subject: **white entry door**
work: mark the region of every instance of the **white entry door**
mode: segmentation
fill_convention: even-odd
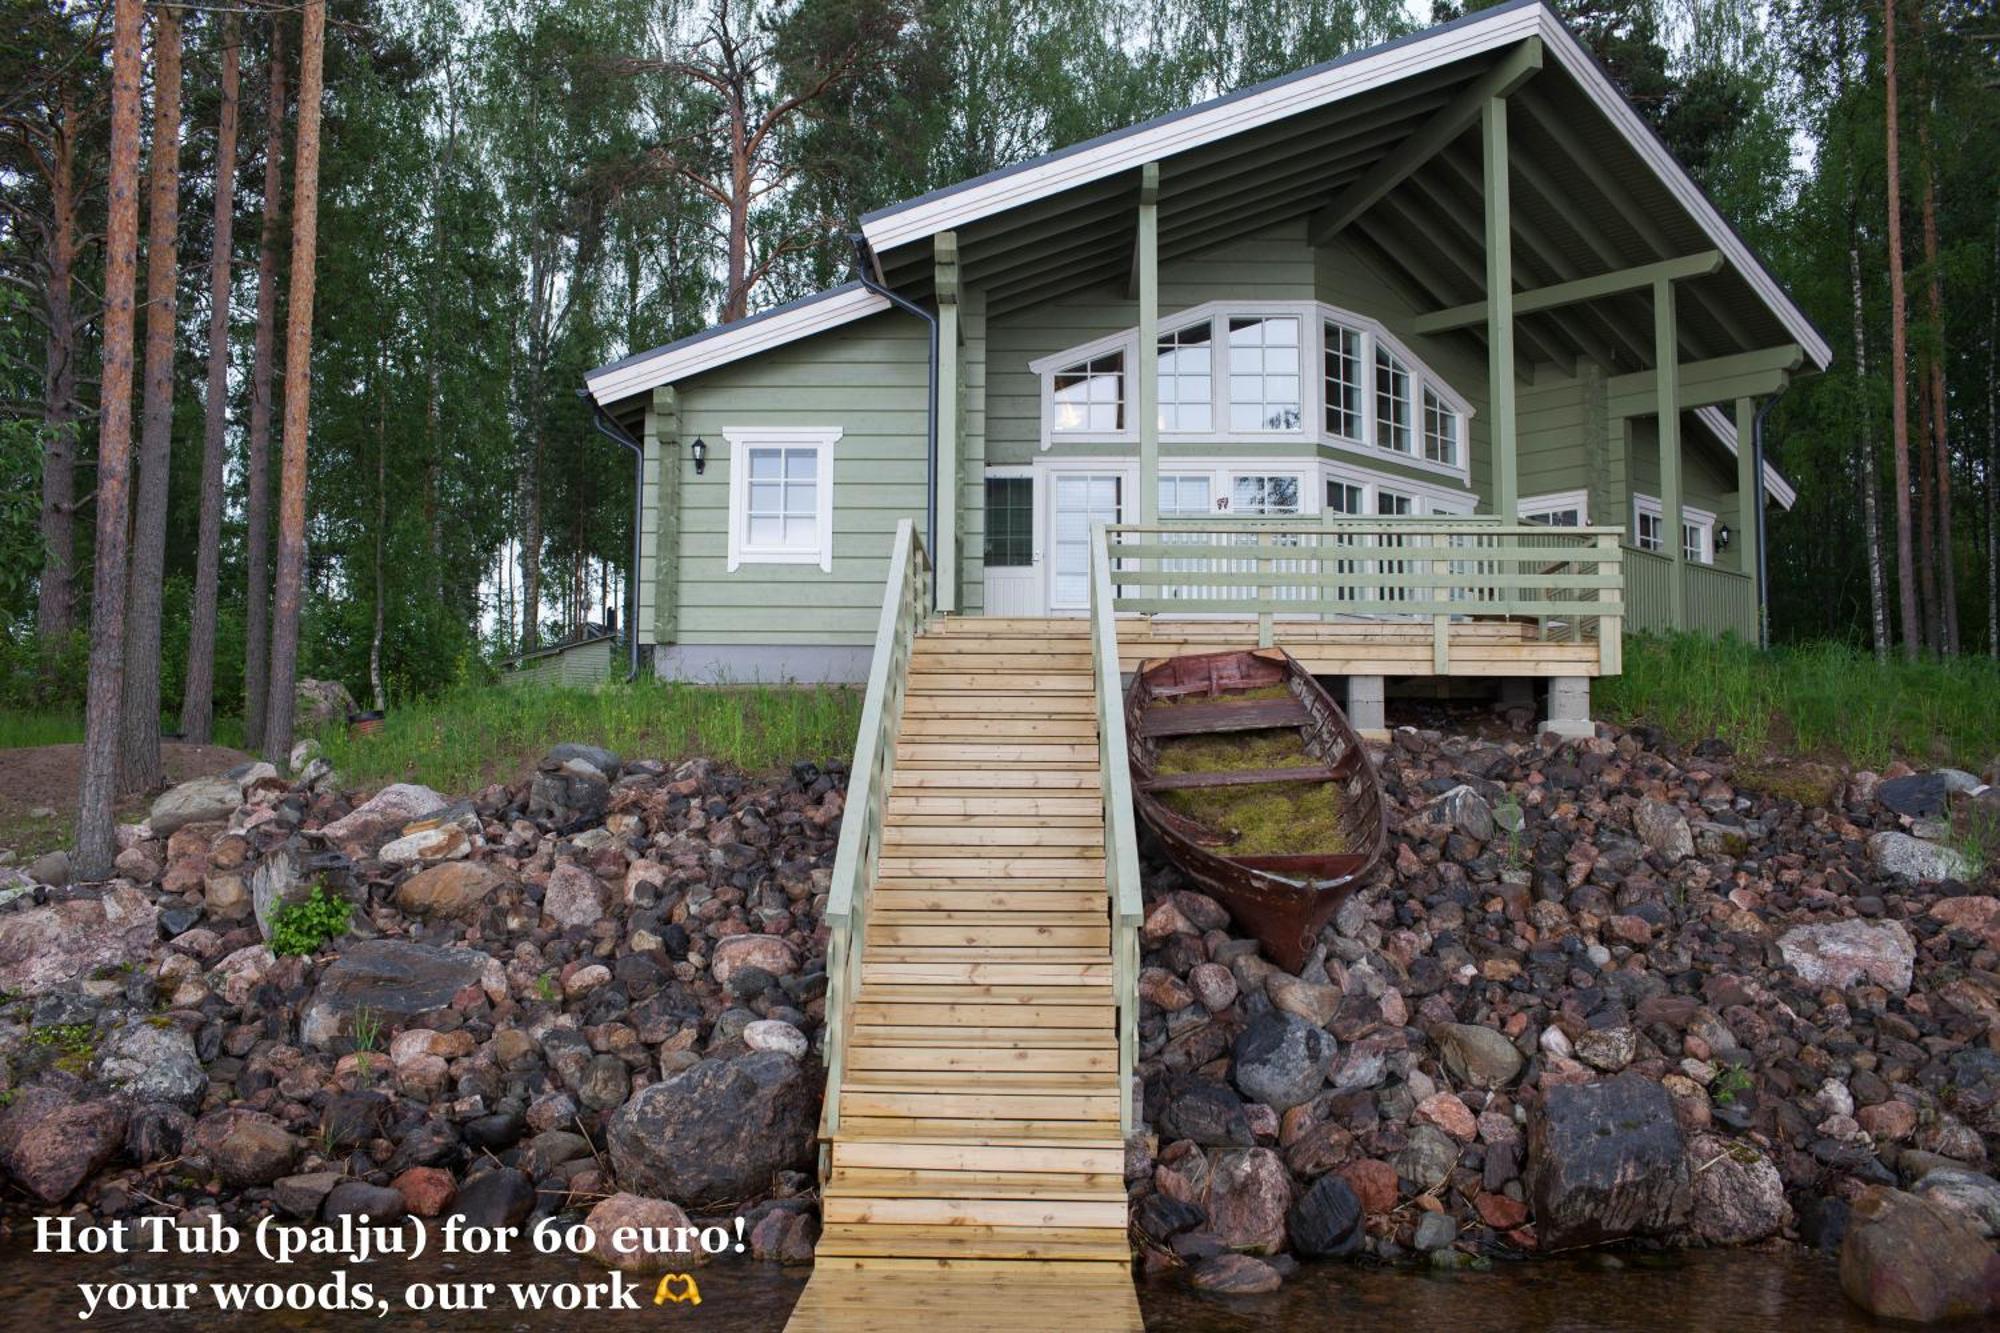
[[[1050,608],[1054,610],[1083,611],[1089,606],[1090,556],[1093,525],[1121,522],[1123,479],[1118,473],[1055,472],[1049,476],[1050,516],[1049,526]]]

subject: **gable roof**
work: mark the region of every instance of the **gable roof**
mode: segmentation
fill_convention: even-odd
[[[1738,456],[1741,447],[1736,426],[1729,413],[1714,404],[1696,410],[1695,415],[1729,454],[1733,458]],[[1797,501],[1796,491],[1766,458],[1763,465],[1765,492],[1785,510],[1791,510]]]

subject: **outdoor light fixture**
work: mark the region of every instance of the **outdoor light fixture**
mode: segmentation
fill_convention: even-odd
[[[1717,551],[1726,551],[1730,545],[1732,534],[1730,527],[1726,524],[1717,525],[1714,534],[1714,543]]]
[[[698,436],[692,442],[691,451],[697,475],[705,474],[708,448],[704,440]]]

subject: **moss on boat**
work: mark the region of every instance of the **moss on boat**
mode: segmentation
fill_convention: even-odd
[[[1343,852],[1348,850],[1341,825],[1342,796],[1336,785],[1324,782],[1291,782],[1164,791],[1159,798],[1169,809],[1213,832],[1219,840],[1215,847],[1226,854],[1244,856]],[[1295,767],[1317,763],[1296,728],[1171,738],[1159,743],[1156,771],[1163,775]],[[1230,698],[1263,697],[1266,692],[1231,693]]]

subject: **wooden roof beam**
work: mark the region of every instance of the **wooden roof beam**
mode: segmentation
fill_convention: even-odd
[[[1755,397],[1780,391],[1791,374],[1804,363],[1804,350],[1797,344],[1787,343],[1726,356],[1682,363],[1677,366],[1678,391],[1676,397],[1679,410],[1685,411],[1742,397]],[[1607,383],[1609,416],[1617,418],[1654,414],[1658,408],[1659,378],[1654,370],[1611,377]]]
[[[1424,229],[1424,220],[1409,213],[1403,198],[1392,196],[1382,200],[1380,211],[1406,235],[1426,235],[1432,246],[1459,276],[1458,288],[1478,290],[1484,286],[1485,259],[1483,253],[1474,253],[1469,242],[1462,242],[1436,228]],[[1540,333],[1526,329],[1517,331],[1517,337],[1534,360],[1561,365],[1565,358],[1558,356]],[[1402,258],[1393,241],[1378,234],[1377,243]],[[1517,377],[1532,381],[1532,376],[1525,366],[1517,365]]]
[[[1709,250],[1686,256],[1640,265],[1515,293],[1512,302],[1516,316],[1599,300],[1606,296],[1651,288],[1657,280],[1673,281],[1711,275],[1721,270],[1724,260],[1719,251]],[[1434,334],[1486,322],[1487,302],[1480,301],[1439,310],[1416,317],[1411,326],[1416,333]]]
[[[1544,52],[1540,38],[1531,37],[1512,48],[1394,151],[1383,158],[1375,168],[1314,215],[1308,233],[1309,243],[1316,246],[1326,243],[1390,193],[1399,184],[1477,122],[1488,100],[1509,96],[1541,70]]]

